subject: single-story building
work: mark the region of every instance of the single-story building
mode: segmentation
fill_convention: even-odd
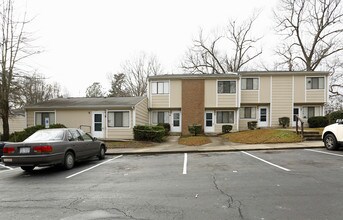
[[[48,126],[52,124],[63,124],[68,127],[80,128],[87,132],[89,132],[95,137],[102,139],[112,140],[119,139],[133,139],[133,127],[138,124],[140,125],[149,124],[148,102],[146,97],[118,97],[96,98],[83,98],[58,98],[35,104],[26,106],[25,108],[26,114],[26,121],[27,127],[38,125],[43,125]]]

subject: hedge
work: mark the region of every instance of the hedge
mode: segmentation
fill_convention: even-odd
[[[279,125],[282,125],[283,128],[289,127],[290,123],[290,118],[288,117],[282,117],[280,118],[279,119]]]
[[[188,127],[188,131],[195,136],[198,134],[200,134],[202,131],[202,125],[198,124],[192,124],[194,125],[189,125]]]
[[[18,132],[12,132],[14,133],[10,134],[9,141],[12,142],[21,142],[23,141],[37,131],[43,129],[45,129],[45,126],[41,125],[37,125],[35,126],[34,126],[26,128],[22,131]],[[49,126],[49,129],[56,128],[65,128],[67,127],[62,124],[53,124]]]
[[[156,126],[162,126],[165,130],[165,136],[168,136],[170,132],[170,124],[168,123],[160,123]]]
[[[222,133],[229,133],[232,129],[233,128],[232,125],[223,125],[222,128]]]
[[[165,135],[165,129],[161,126],[148,126],[138,125],[133,128],[134,135],[134,139],[138,141],[145,141],[162,142]]]
[[[257,128],[257,121],[249,121],[248,123],[247,121],[248,128],[251,130],[253,130]]]
[[[312,117],[308,119],[308,123],[310,128],[314,128],[323,127],[327,126],[329,122],[328,118],[324,116],[315,116],[317,117]]]

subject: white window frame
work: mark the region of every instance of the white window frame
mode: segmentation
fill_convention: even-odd
[[[164,113],[164,122],[162,123],[170,123],[170,120],[169,111],[162,110],[158,111],[159,110],[155,111],[152,111],[151,119],[151,123],[155,125],[159,124],[158,123],[158,113]],[[156,119],[155,117],[156,115]]]
[[[234,124],[235,122],[235,111],[233,110],[219,110],[221,111],[216,111],[216,123],[219,124]],[[224,112],[228,112],[229,114],[229,122],[220,122],[218,119],[218,117],[219,113],[223,113]],[[230,120],[230,112],[234,113],[233,114],[233,117],[231,121]]]
[[[260,85],[259,81],[260,81],[258,77],[245,77],[247,78],[242,78],[241,81],[241,90],[259,90],[259,83]],[[254,81],[252,82],[253,84],[252,83],[253,88],[252,89],[248,89],[247,86],[248,79]]]
[[[108,110],[107,113],[106,118],[107,116],[107,128],[114,129],[131,128],[131,111],[127,110]],[[118,127],[114,126],[114,117],[113,120],[113,126],[111,126],[112,122],[109,120],[111,120],[110,115],[110,113],[125,113],[123,112],[128,113],[128,126],[124,126],[124,124],[123,122],[123,126]],[[123,121],[124,122],[124,118]]]
[[[170,91],[170,85],[169,81],[154,81],[152,82],[151,83],[151,93],[154,95],[158,95],[168,94],[170,93],[169,89]]]
[[[323,76],[309,76],[307,77],[306,78],[306,90],[320,90],[325,89],[325,77]],[[314,78],[318,78],[318,88],[313,88],[312,85],[313,87],[312,81]],[[320,80],[321,78],[322,80],[322,81]]]
[[[36,116],[37,113],[54,113],[54,123],[50,123],[50,122],[49,120],[49,125],[55,124],[57,123],[56,120],[56,111],[35,111],[34,114],[34,124],[35,126],[38,125],[36,122],[37,117]],[[43,126],[46,125],[42,122],[41,122]],[[50,119],[50,114],[49,117]]]
[[[240,118],[243,119],[258,119],[256,118],[257,116],[257,108],[254,106],[244,106],[246,107],[241,107],[240,112],[241,110],[240,114]],[[255,111],[251,111],[251,114],[250,118],[246,118],[245,115],[245,109],[248,108],[252,108],[250,109]]]
[[[223,95],[228,94],[236,94],[237,92],[237,81],[235,80],[217,80],[217,94]],[[219,92],[219,83],[221,82],[229,82],[229,87],[230,85],[229,90],[229,92],[227,93],[223,92]],[[235,86],[235,88],[234,92],[230,92],[231,90],[231,82],[234,82]],[[224,91],[224,88],[223,89]]]

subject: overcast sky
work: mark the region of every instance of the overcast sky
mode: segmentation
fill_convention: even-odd
[[[107,75],[119,72],[121,63],[136,56],[141,52],[155,55],[161,63],[166,73],[181,73],[179,67],[187,49],[192,45],[192,39],[196,37],[202,27],[206,33],[226,25],[229,19],[247,19],[257,10],[262,10],[254,29],[254,34],[265,37],[261,42],[264,48],[264,54],[268,54],[271,47],[271,37],[274,33],[272,9],[276,6],[278,0],[144,0],[29,0],[26,5],[29,16],[36,16],[30,27],[37,39],[34,44],[41,47],[45,52],[35,56],[32,65],[41,73],[48,77],[50,82],[56,81],[73,96],[85,96],[86,88],[94,82],[100,82],[104,88],[108,89],[110,85]]]

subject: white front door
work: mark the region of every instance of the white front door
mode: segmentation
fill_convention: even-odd
[[[174,111],[173,110],[172,115],[171,132],[181,132],[181,128],[182,126],[181,122],[182,122],[181,116],[181,112],[179,111]]]
[[[205,111],[205,121],[204,125],[205,123],[204,131],[205,133],[209,133],[214,132],[214,112],[212,111]]]
[[[259,107],[259,114],[258,123],[258,127],[267,127],[268,125],[268,108],[266,107]]]
[[[92,136],[98,138],[104,138],[105,134],[104,136],[105,120],[105,112],[101,111],[96,111],[98,112],[92,112]]]

